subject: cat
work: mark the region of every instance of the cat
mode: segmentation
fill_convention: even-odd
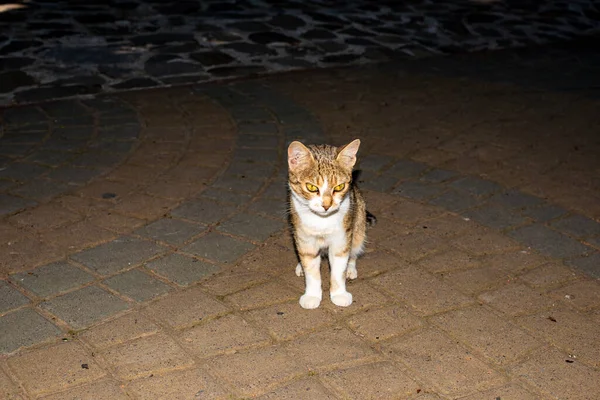
[[[346,278],[357,279],[356,259],[364,250],[367,223],[374,224],[375,217],[367,212],[365,201],[352,179],[352,173],[360,143],[358,138],[348,144],[339,148],[328,145],[305,145],[297,141],[292,142],[288,148],[289,207],[293,238],[300,262],[296,266],[296,275],[305,277],[305,292],[301,297],[299,303],[305,309],[319,308],[322,298],[321,275],[320,270],[321,256],[327,249],[331,272],[330,299],[337,306],[346,307],[351,305],[353,300],[352,295],[346,289]]]

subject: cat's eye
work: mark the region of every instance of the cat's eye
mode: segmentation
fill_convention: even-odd
[[[309,183],[306,184],[306,189],[310,192],[315,193],[319,191],[318,187]]]
[[[343,183],[338,185],[333,188],[334,192],[338,192],[342,191],[345,187],[345,184]]]

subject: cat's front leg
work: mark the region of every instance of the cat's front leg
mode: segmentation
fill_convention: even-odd
[[[331,268],[331,276],[330,297],[332,302],[336,305],[342,307],[350,306],[353,300],[352,296],[353,295],[346,290],[346,274],[349,257],[349,252],[343,246],[331,246],[329,249],[329,260]]]
[[[321,262],[321,258],[317,249],[298,249],[299,255],[305,278],[305,293],[301,297],[299,302],[302,307],[306,309],[314,309],[319,307],[322,297],[322,288],[320,266]]]

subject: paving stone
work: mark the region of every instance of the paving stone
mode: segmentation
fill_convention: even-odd
[[[516,190],[508,190],[501,193],[496,194],[490,198],[490,202],[491,202],[510,208],[519,208],[519,209],[536,206],[542,204],[543,200],[537,197],[525,194]]]
[[[317,380],[313,378],[303,379],[305,380],[296,381],[288,385],[281,387],[257,398],[261,400],[333,400],[338,398],[330,392]]]
[[[273,218],[277,218],[283,221],[287,222],[288,218],[288,205],[286,200],[280,200],[259,198],[250,205],[247,210],[248,212],[262,214]]]
[[[70,256],[74,260],[103,275],[107,275],[139,264],[146,260],[159,254],[164,251],[163,247],[153,243],[134,238],[126,237],[122,237],[115,240],[75,254]]]
[[[549,293],[550,297],[561,302],[569,304],[571,306],[581,310],[587,310],[592,309],[600,305],[600,292],[599,287],[600,283],[596,280],[590,280],[575,281]]]
[[[430,235],[421,231],[411,231],[406,233],[398,230],[398,224],[395,224],[396,235],[387,239],[378,242],[382,248],[389,248],[399,255],[400,258],[407,261],[416,261],[428,255],[445,250],[448,246],[444,240],[438,237]]]
[[[231,218],[226,220],[219,225],[217,229],[223,232],[245,237],[251,240],[258,241],[263,241],[284,228],[284,223],[252,214],[241,213],[235,215]]]
[[[4,281],[0,281],[0,314],[5,312],[22,306],[27,304],[31,301],[24,295]]]
[[[542,309],[550,308],[553,304],[552,300],[546,296],[539,290],[530,288],[517,281],[510,281],[507,285],[491,291],[480,294],[478,298],[482,301],[503,312],[509,315],[515,315],[531,313],[538,311]]]
[[[276,124],[272,122],[245,122],[238,124],[238,133],[241,135],[261,135],[274,136],[279,134],[279,130]]]
[[[424,174],[420,179],[423,181],[435,183],[440,183],[448,181],[459,176],[458,172],[446,170],[436,168]]]
[[[77,342],[68,342],[24,353],[20,353],[8,360],[8,364],[10,368],[23,384],[26,390],[34,396],[55,392],[96,380],[103,377],[107,374],[96,362],[92,356],[88,353]],[[87,363],[87,369],[81,366]]]
[[[171,214],[176,217],[198,222],[208,225],[213,224],[228,216],[235,210],[235,206],[220,203],[207,199],[200,199],[188,201],[171,211]]]
[[[414,330],[422,326],[422,321],[418,318],[412,315],[403,307],[395,305],[375,310],[367,310],[366,312],[355,315],[348,319],[348,326],[361,336],[373,342],[379,342]]]
[[[107,380],[101,380],[103,381],[96,382],[75,388],[52,395],[43,397],[43,400],[80,400],[84,399],[105,400],[128,400],[129,398],[121,387],[118,382]]]
[[[212,232],[207,235],[199,238],[182,248],[182,251],[196,255],[203,258],[221,263],[228,264],[232,263],[244,254],[255,248],[252,244],[244,241],[219,234],[215,232]]]
[[[423,269],[436,274],[444,273],[456,270],[472,269],[480,266],[481,262],[470,254],[455,248],[452,248],[447,251],[428,256],[418,262],[418,266]]]
[[[576,258],[565,261],[566,264],[582,271],[592,277],[600,279],[600,253],[596,252],[584,257]]]
[[[494,182],[474,177],[464,177],[453,182],[448,185],[458,190],[464,191],[469,193],[475,196],[487,196],[493,194],[491,193],[499,192],[503,189],[501,186]]]
[[[521,213],[529,217],[538,222],[546,222],[553,219],[560,217],[568,213],[566,209],[557,206],[546,204],[542,204],[541,206],[523,209]]]
[[[206,278],[220,271],[218,266],[186,256],[177,253],[173,253],[164,257],[159,258],[145,264],[146,267],[150,269],[155,273],[168,279],[182,286],[187,286]]]
[[[127,303],[115,296],[95,286],[90,286],[43,302],[40,306],[60,318],[75,329],[81,329],[110,316],[129,307]]]
[[[134,233],[143,236],[169,243],[175,245],[180,245],[182,244],[191,238],[203,232],[206,228],[200,225],[194,224],[188,222],[175,219],[163,218],[134,231]]]
[[[444,208],[450,211],[456,212],[468,209],[477,206],[482,202],[479,199],[471,195],[466,192],[458,191],[448,191],[430,201],[430,203]]]
[[[429,184],[418,181],[406,181],[397,186],[392,193],[397,194],[401,196],[413,199],[422,200],[430,199],[430,198],[441,195],[445,191],[445,187],[433,184]]]
[[[80,269],[75,267],[64,261],[61,261],[37,268],[29,272],[16,274],[10,276],[11,281],[42,298],[68,290],[85,284],[94,280],[94,277]]]
[[[462,214],[482,225],[495,229],[502,230],[517,226],[526,224],[528,220],[524,218],[516,212],[510,209],[499,206],[485,204],[480,207],[464,211]]]
[[[275,164],[279,162],[279,154],[277,149],[263,149],[241,148],[236,148],[233,154],[233,159],[248,162],[258,162],[262,163]]]
[[[460,400],[479,400],[483,398],[486,399],[508,399],[531,400],[535,400],[540,398],[542,396],[539,394],[534,394],[524,389],[516,384],[510,384],[498,388],[494,388],[486,391],[477,393],[470,396],[465,397]]]
[[[549,225],[558,230],[578,238],[596,236],[600,235],[600,223],[581,215],[575,214],[552,222]]]
[[[266,306],[295,299],[298,297],[298,293],[279,281],[272,281],[232,294],[226,297],[227,301],[233,304],[240,310],[247,310]]]
[[[558,258],[569,258],[588,254],[592,252],[592,249],[569,237],[539,224],[527,226],[508,232],[508,235],[522,243],[535,249],[543,254]]]
[[[394,161],[394,157],[379,155],[373,155],[369,154],[359,158],[357,164],[356,169],[374,171],[381,171],[385,167],[389,165]]]
[[[34,206],[38,203],[35,201],[14,196],[0,193],[0,215],[6,215],[14,213],[25,208]]]
[[[400,178],[412,178],[417,176],[421,174],[428,169],[427,165],[413,161],[409,160],[399,160],[385,172],[385,173]]]
[[[25,308],[0,317],[0,354],[10,353],[22,347],[37,344],[56,337],[62,334],[61,330],[31,309]]]
[[[112,277],[103,281],[103,283],[113,290],[134,300],[139,302],[143,302],[166,293],[172,289],[170,286],[138,270],[131,270]]]
[[[566,282],[577,278],[577,274],[571,269],[559,263],[549,263],[536,268],[524,274],[519,276],[519,278],[528,284],[535,287],[542,287],[555,286],[558,284]]]
[[[71,189],[71,187],[63,183],[44,179],[35,179],[15,189],[11,190],[12,193],[20,196],[41,201],[50,199]]]
[[[102,349],[156,333],[160,328],[144,316],[138,312],[133,312],[93,327],[77,334],[77,336],[98,349]]]
[[[378,192],[387,192],[393,188],[396,184],[398,182],[398,178],[385,174],[380,176],[374,175],[366,176],[362,176],[366,174],[361,174],[358,181],[360,188],[362,188]]]

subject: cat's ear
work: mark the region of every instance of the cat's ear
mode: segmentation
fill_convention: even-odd
[[[356,139],[351,142],[340,149],[336,158],[337,161],[345,167],[351,169],[355,165],[356,161],[356,155],[358,151],[360,144],[361,143],[359,139]]]
[[[313,158],[309,149],[298,141],[294,141],[289,145],[288,150],[288,161],[289,169],[293,171],[294,170],[302,169],[307,167],[313,162]]]

